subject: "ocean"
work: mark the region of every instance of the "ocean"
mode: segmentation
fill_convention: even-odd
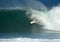
[[[57,6],[51,6],[53,7],[49,9],[49,6],[48,8],[38,0],[1,0],[0,3],[0,42],[60,42],[60,6],[59,5]]]

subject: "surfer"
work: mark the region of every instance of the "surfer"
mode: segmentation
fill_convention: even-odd
[[[36,22],[34,18],[32,18],[30,24],[35,24]]]

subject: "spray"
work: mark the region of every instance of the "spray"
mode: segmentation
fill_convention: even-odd
[[[47,11],[37,10],[31,8],[28,10],[27,10],[26,14],[30,15],[28,16],[30,20],[31,19],[30,25],[31,24],[33,24],[32,28],[32,32],[36,32],[34,33],[38,32],[38,33],[42,31],[43,33],[43,31],[46,32],[46,31],[49,32],[56,32],[54,33],[58,32],[59,34],[60,30],[60,14],[59,10],[60,12],[60,7],[58,6],[59,7],[54,7],[51,9]]]

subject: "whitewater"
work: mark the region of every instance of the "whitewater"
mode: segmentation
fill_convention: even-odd
[[[36,0],[24,0],[24,1],[22,1],[20,0],[18,4],[18,1],[15,0],[15,1],[10,1],[8,4],[1,5],[3,6],[2,8],[0,7],[0,10],[5,10],[8,11],[8,10],[16,10],[16,9],[19,9],[19,10],[25,10],[26,11],[26,15],[30,21],[29,22],[32,26],[31,26],[32,29],[31,29],[31,34],[28,33],[27,35],[25,32],[24,34],[16,33],[15,34],[12,34],[12,33],[0,33],[0,42],[60,42],[60,6],[58,5],[57,6],[54,6],[50,9],[49,10],[46,8],[46,6],[43,5],[42,3]],[[12,3],[13,4],[13,6],[10,3]],[[6,5],[4,6],[4,5]],[[6,2],[5,2],[6,3]],[[13,2],[13,3],[12,2]]]
[[[34,31],[34,29],[36,30],[37,33],[37,28],[40,28],[40,29],[45,29],[46,31],[48,30],[48,31],[50,30],[50,31],[52,31],[52,32],[54,31],[54,32],[56,33],[56,32],[60,32],[60,12],[59,11],[60,11],[60,6],[54,7],[51,10],[47,10],[47,11],[39,11],[39,10],[34,10],[34,9],[27,10],[27,13],[26,14],[28,15],[29,19],[31,19],[31,22],[30,23],[33,24],[32,28],[34,28],[34,29],[31,30]],[[39,25],[39,26],[33,25],[36,24]],[[30,11],[32,12],[30,13]],[[41,26],[39,27],[39,26]],[[36,29],[35,28],[36,27]],[[39,29],[38,30],[39,31]],[[44,32],[46,32],[44,31]],[[57,31],[55,32],[55,31]],[[29,15],[30,15],[30,16]]]

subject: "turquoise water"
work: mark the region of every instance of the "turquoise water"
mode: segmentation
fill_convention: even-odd
[[[11,10],[6,10],[8,9],[4,10],[0,10],[0,33],[31,33],[31,29],[30,31],[31,27],[30,29],[31,26],[29,22],[30,21],[27,17],[25,13],[27,11],[23,10],[18,10],[20,9],[13,10],[15,9]]]

